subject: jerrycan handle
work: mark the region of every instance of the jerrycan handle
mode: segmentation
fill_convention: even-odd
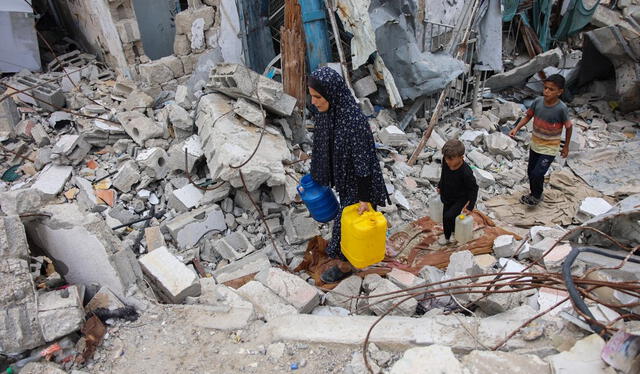
[[[298,192],[301,197],[304,191],[304,188],[300,185],[298,185],[297,187],[296,185],[297,192]]]

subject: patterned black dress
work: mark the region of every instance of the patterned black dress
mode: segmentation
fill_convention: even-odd
[[[326,251],[331,258],[344,258],[340,249],[341,228],[340,221],[343,208],[361,200],[370,202],[375,206],[385,206],[388,196],[379,163],[375,153],[374,140],[368,121],[348,89],[343,78],[331,68],[324,67],[316,70],[311,74],[311,79],[321,86],[319,91],[329,103],[329,109],[325,112],[315,111],[314,122],[315,124],[311,168],[311,173],[315,182],[335,189],[339,196],[341,209],[334,221],[332,237]]]

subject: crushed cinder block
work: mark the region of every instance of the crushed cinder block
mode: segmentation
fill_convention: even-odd
[[[119,121],[126,132],[138,145],[143,146],[146,140],[158,137],[162,137],[164,134],[164,129],[153,120],[138,112],[134,111],[127,112],[122,112],[116,115],[117,120]]]
[[[549,365],[539,357],[531,354],[520,354],[511,352],[474,350],[467,355],[463,357],[461,361],[470,374],[484,374],[507,373],[524,373],[551,374]]]
[[[42,147],[51,144],[51,140],[44,127],[39,123],[35,123],[31,129],[31,135],[34,140],[37,146]]]
[[[83,136],[77,135],[62,135],[51,151],[51,159],[60,164],[69,164],[76,165],[84,161],[92,146],[84,140]]]
[[[86,313],[89,313],[95,310],[100,308],[110,310],[114,310],[124,308],[125,304],[106,287],[101,287],[100,289],[89,302],[84,308]]]
[[[201,144],[200,137],[197,135],[192,135],[183,141],[172,144],[168,151],[168,166],[171,171],[186,171],[191,173],[196,162],[201,159],[204,153]],[[186,163],[185,160],[185,152],[186,154]]]
[[[51,196],[56,196],[63,190],[64,186],[70,177],[73,169],[71,166],[64,166],[52,164],[49,164],[41,171],[36,181],[31,187],[42,192],[43,194]]]
[[[405,132],[400,129],[394,125],[384,127],[379,133],[378,136],[381,142],[386,145],[394,147],[406,146],[408,142],[408,138]]]
[[[464,276],[473,276],[482,274],[482,270],[480,266],[476,263],[474,255],[468,250],[464,250],[462,251],[458,251],[452,254],[449,259],[449,264],[445,274],[448,279]]]
[[[257,251],[237,261],[231,263],[219,269],[215,270],[212,274],[215,279],[220,283],[224,283],[236,279],[252,274],[257,273],[271,267],[268,256],[262,251]]]
[[[185,212],[193,208],[197,208],[204,195],[204,191],[190,183],[182,187],[172,191],[169,195],[167,203],[172,208],[181,213]]]
[[[38,318],[44,339],[49,342],[69,334],[80,329],[84,321],[83,295],[80,295],[77,286],[73,285],[61,290],[47,292],[38,296]]]
[[[132,160],[128,160],[119,167],[117,172],[112,179],[112,185],[119,190],[124,193],[129,192],[134,184],[138,183],[140,179],[140,172],[138,166],[136,162]]]
[[[140,169],[142,177],[146,176],[152,180],[158,180],[163,178],[168,174],[169,170],[167,164],[168,156],[164,149],[158,147],[154,147],[143,150],[136,156],[136,161]]]
[[[159,226],[146,227],[144,232],[146,244],[147,251],[152,251],[158,248],[166,246],[165,240],[163,235]]]
[[[192,211],[176,217],[166,224],[167,229],[177,243],[179,248],[191,248],[207,233],[213,231],[223,232],[227,227],[224,218],[224,214],[218,205],[211,205],[213,206],[199,208]]]
[[[476,149],[475,149],[467,154],[467,158],[476,166],[481,169],[485,169],[489,167],[493,164],[494,160],[487,156],[481,153]]]
[[[197,275],[172,254],[168,251],[166,247],[161,247],[139,258],[140,265],[156,290],[166,302],[178,304],[183,302],[187,296],[199,296],[201,291],[200,285]]]
[[[495,184],[495,179],[492,173],[478,168],[474,168],[473,171],[475,177],[478,185],[481,188],[487,188]]]
[[[253,252],[255,248],[244,234],[236,231],[216,241],[214,245],[215,250],[224,258],[231,261],[237,260]]]
[[[448,374],[463,374],[463,367],[454,355],[450,347],[435,344],[427,347],[417,347],[406,350],[403,355],[391,368],[390,374],[394,374],[417,373],[423,371],[428,368],[429,372]]]
[[[495,255],[499,258],[506,257],[510,257],[514,255],[516,248],[516,244],[513,235],[500,235],[494,239],[493,247],[493,251]]]
[[[256,103],[262,102],[264,108],[281,116],[291,116],[297,100],[284,92],[282,84],[259,74],[240,64],[226,63],[219,63],[211,71],[208,86],[225,94],[235,98],[244,98],[252,101]]]
[[[306,241],[320,234],[318,223],[305,212],[301,213],[296,212],[294,208],[284,214],[284,227],[287,239],[290,244],[298,244]]]
[[[236,290],[237,293],[251,302],[256,309],[259,318],[263,318],[268,321],[280,316],[287,315],[293,315],[298,314],[296,308],[286,302],[272,291],[261,283],[256,281],[251,281]]]
[[[358,304],[358,299],[354,298],[352,300],[349,296],[359,296],[361,291],[363,281],[361,277],[353,275],[343,280],[331,291],[325,295],[326,305],[341,307],[350,310],[355,310]],[[346,297],[342,295],[349,295]]]
[[[259,106],[245,99],[241,98],[235,102],[233,107],[235,113],[249,122],[259,127],[265,127],[266,113],[263,111],[261,111]]]
[[[299,313],[309,313],[314,308],[319,305],[319,294],[315,288],[297,276],[286,272],[278,268],[269,268],[263,270],[256,275],[255,279],[260,282],[279,296],[295,307]]]
[[[595,217],[605,213],[612,209],[612,205],[602,198],[588,197],[581,202],[576,218],[581,222],[585,222]]]

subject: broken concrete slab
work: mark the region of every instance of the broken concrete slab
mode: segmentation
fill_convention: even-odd
[[[255,248],[246,236],[241,232],[236,231],[216,241],[214,245],[215,250],[224,258],[230,261],[235,261],[249,254],[255,250]]]
[[[417,347],[406,350],[403,355],[391,368],[390,374],[400,374],[424,372],[427,367],[429,372],[436,372],[442,374],[464,374],[463,367],[453,354],[451,348],[444,346],[435,344],[428,347]]]
[[[424,165],[420,173],[420,178],[426,179],[430,181],[435,183],[439,182],[441,176],[442,166],[437,164],[430,163]]]
[[[177,243],[179,248],[191,248],[207,233],[213,231],[223,232],[227,227],[224,218],[224,214],[218,205],[211,205],[213,206],[199,208],[192,211],[176,217],[166,224],[167,229]]]
[[[394,125],[383,127],[383,129],[378,133],[379,140],[384,144],[389,146],[394,147],[406,146],[408,142],[408,137],[405,132],[400,129]]]
[[[40,213],[49,215],[49,218],[32,222],[26,227],[27,237],[42,249],[53,260],[57,269],[61,269],[61,275],[70,283],[88,285],[95,283],[108,287],[119,297],[123,297],[127,289],[135,284],[140,279],[142,274],[134,255],[130,250],[123,248],[122,244],[102,217],[94,213],[86,213],[81,211],[77,204],[59,204],[42,207]]]
[[[284,222],[283,222],[286,234],[287,241],[291,244],[300,244],[318,235],[321,235],[318,226],[318,224],[313,218],[309,217],[307,212],[302,213],[296,212],[295,208],[293,208],[284,214]]]
[[[80,329],[84,321],[83,295],[80,295],[77,285],[74,285],[61,290],[47,292],[38,296],[38,318],[44,339],[49,342],[67,335]]]
[[[262,271],[271,267],[271,265],[268,257],[262,250],[251,254],[239,260],[215,270],[212,274],[218,283],[223,283]]]
[[[138,183],[140,179],[140,172],[138,166],[136,162],[132,160],[128,160],[119,167],[117,172],[114,176],[112,180],[112,185],[119,190],[124,193],[129,192],[134,184]]]
[[[469,142],[474,145],[477,146],[483,141],[484,137],[485,136],[489,134],[485,131],[475,130],[465,130],[459,138],[459,140]]]
[[[147,108],[151,107],[155,99],[142,91],[135,90],[128,94],[127,99],[122,105],[122,108],[126,111],[131,111],[136,110],[142,112],[144,112]]]
[[[613,207],[607,201],[601,198],[591,197],[587,197],[581,202],[576,218],[581,222],[585,222],[595,217],[608,212]]]
[[[38,190],[44,194],[53,197],[58,195],[63,190],[64,186],[70,177],[73,169],[73,166],[60,166],[62,165],[49,164],[41,171],[36,181],[31,187]]]
[[[152,119],[138,112],[131,111],[129,112],[123,112],[116,115],[117,120],[119,121],[126,132],[138,145],[143,146],[145,141],[152,138],[161,137],[164,135],[164,129]]]
[[[197,275],[179,260],[164,247],[160,247],[151,252],[140,257],[139,262],[144,272],[150,279],[151,283],[166,302],[178,304],[183,302],[187,296],[199,296],[201,291],[200,285]]]
[[[208,87],[216,90],[235,98],[244,98],[252,101],[256,103],[262,102],[264,108],[281,116],[291,116],[297,100],[284,92],[282,84],[259,74],[240,64],[226,63],[219,63],[211,71]]]
[[[263,270],[256,275],[255,279],[260,282],[279,296],[295,307],[299,313],[309,313],[314,308],[319,305],[319,295],[317,290],[299,277],[284,271],[278,268],[269,268]]]
[[[343,280],[331,291],[325,295],[326,305],[341,307],[349,310],[353,310],[357,307],[358,301],[356,298],[352,299],[348,296],[359,296],[362,285],[362,278],[355,275],[353,275]],[[342,295],[348,295],[347,297]]]
[[[209,94],[201,98],[196,121],[199,135],[202,141],[202,147],[212,179],[220,179],[230,182],[233,187],[240,188],[243,184],[237,169],[230,167],[234,165],[239,165],[244,162],[252,155],[261,136],[261,129],[242,121],[235,116],[229,116],[225,114],[233,111],[233,101],[221,94]],[[284,137],[275,129],[268,127],[261,141],[260,146],[249,162],[242,169],[243,175],[249,191],[254,191],[265,182],[269,186],[276,186],[285,184],[287,179],[282,161],[292,159]]]
[[[556,48],[537,55],[528,62],[509,71],[502,73],[495,74],[485,81],[485,85],[493,90],[499,90],[504,88],[517,86],[523,84],[531,76],[549,66],[557,66],[560,62],[563,56],[563,52],[560,48]]]
[[[286,302],[272,291],[261,283],[256,281],[251,281],[237,289],[237,293],[251,302],[256,309],[259,318],[264,318],[267,322],[277,317],[285,315],[294,315],[298,314],[296,308]]]
[[[528,354],[520,354],[508,352],[494,351],[483,351],[475,350],[462,358],[462,362],[464,366],[470,374],[484,374],[507,373],[522,373],[551,374],[550,366],[537,356]]]
[[[239,98],[234,105],[234,111],[235,113],[249,122],[261,128],[265,126],[266,114],[264,111],[261,111],[259,106],[243,98]]]
[[[4,216],[0,218],[0,258],[6,258],[10,257],[15,258],[19,258],[25,260],[29,260],[29,249],[25,230],[21,220],[18,216]]]

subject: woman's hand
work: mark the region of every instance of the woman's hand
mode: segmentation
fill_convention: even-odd
[[[358,214],[361,215],[365,212],[368,211],[369,211],[369,203],[367,202],[360,201],[359,203],[358,210]]]

